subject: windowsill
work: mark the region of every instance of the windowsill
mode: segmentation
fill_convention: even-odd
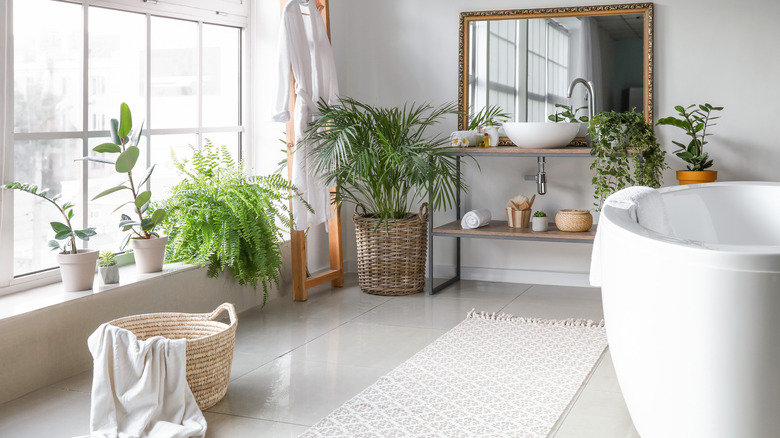
[[[63,292],[61,281],[55,283],[5,295],[0,297],[0,320],[16,316],[62,303],[85,298],[95,295],[120,290],[129,285],[135,285],[180,272],[196,269],[200,266],[178,263],[164,265],[162,272],[146,274],[136,274],[135,265],[120,266],[120,283],[116,284],[104,285],[99,275],[96,274],[92,290],[77,292]]]

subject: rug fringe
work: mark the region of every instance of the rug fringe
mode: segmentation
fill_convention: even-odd
[[[474,308],[466,314],[466,319],[477,319],[501,321],[511,321],[523,323],[531,323],[541,325],[563,326],[584,327],[605,327],[604,319],[598,322],[591,320],[573,318],[560,320],[550,320],[538,318],[528,318],[516,316],[507,313],[485,312],[477,312]]]

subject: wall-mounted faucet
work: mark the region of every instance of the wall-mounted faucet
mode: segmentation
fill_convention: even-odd
[[[577,83],[581,83],[586,87],[588,96],[589,97],[588,112],[589,120],[593,120],[595,115],[596,105],[596,100],[595,89],[592,82],[586,80],[582,78],[575,78],[571,83],[568,88],[567,97],[570,98],[572,97],[573,90]]]

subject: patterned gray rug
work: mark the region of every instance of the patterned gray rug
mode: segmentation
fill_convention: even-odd
[[[323,419],[299,437],[304,438],[327,437],[514,437],[530,438],[546,437],[586,380],[607,346],[604,324],[583,320],[553,321],[471,312],[464,321]]]

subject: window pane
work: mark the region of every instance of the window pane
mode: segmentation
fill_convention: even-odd
[[[81,174],[82,162],[73,160],[81,156],[82,141],[77,139],[59,140],[17,141],[14,144],[14,180],[37,185],[40,189],[49,188],[51,194],[62,194],[62,202],[71,202],[75,204],[76,215],[73,220],[73,226],[81,228],[83,212]],[[55,253],[49,250],[47,242],[55,237],[50,225],[51,221],[63,222],[64,219],[54,206],[44,200],[29,194],[17,191],[14,194],[14,224],[16,228],[14,235],[14,275],[19,275],[56,266]],[[83,241],[77,240],[78,247],[82,247]]]
[[[198,103],[197,99],[198,85],[198,55],[197,51],[198,31],[197,23],[180,20],[156,17],[152,17],[151,26],[151,127],[156,129],[198,127]]]
[[[25,132],[73,131],[82,129],[82,83],[83,23],[81,6],[57,1],[26,0],[14,2],[14,132]]]
[[[138,125],[145,119],[146,105],[145,95],[146,71],[146,16],[139,14],[91,7],[89,19],[89,118],[89,130],[109,130],[109,122],[111,118],[119,118],[119,110],[121,102],[126,102],[131,107],[134,124]]]
[[[89,202],[88,219],[89,226],[95,227],[98,235],[90,239],[90,247],[105,250],[118,251],[124,234],[119,228],[118,224],[122,213],[135,217],[134,211],[131,205],[126,205],[117,212],[113,211],[122,204],[132,200],[132,194],[124,189],[93,201],[92,198],[106,189],[117,186],[123,183],[127,186],[127,176],[116,172],[113,166],[108,164],[89,162],[88,167],[88,197],[91,201]],[[141,152],[133,171],[135,181],[139,183],[147,168],[147,150],[145,137],[142,137],[139,147]],[[89,142],[90,151],[95,146],[112,140],[108,138],[91,138]],[[90,152],[90,156],[97,156],[110,159],[114,159],[117,155]]]
[[[239,125],[239,89],[240,32],[238,28],[204,24],[203,29],[203,124],[207,127],[222,127]]]
[[[192,155],[192,146],[196,146],[198,140],[197,135],[191,134],[184,135],[157,135],[151,137],[151,155],[152,163],[156,165],[153,175],[151,188],[153,201],[158,201],[168,198],[171,189],[181,180],[171,155],[175,155],[177,161],[188,160]]]

